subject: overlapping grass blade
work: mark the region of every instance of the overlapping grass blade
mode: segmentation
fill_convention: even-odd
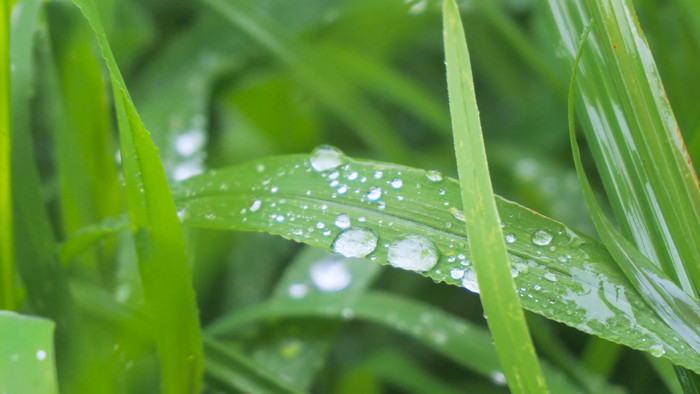
[[[457,4],[454,0],[445,0],[443,4],[443,27],[448,90],[456,156],[470,252],[481,297],[481,301],[499,358],[510,389],[517,393],[536,393],[547,392],[547,387],[540,368],[511,275],[511,268],[507,257],[505,242],[496,205],[493,199],[493,193],[480,123],[467,44]]]
[[[56,378],[53,336],[55,324],[50,320],[17,314],[0,310],[0,332],[2,336],[0,343],[0,392],[7,393],[34,393],[51,394],[58,393],[58,387]]]
[[[580,118],[616,217],[623,235],[637,246],[641,252],[687,292],[698,295],[696,287],[700,280],[700,248],[700,190],[670,106],[667,100],[650,51],[637,21],[631,1],[584,0],[570,1],[548,1],[547,19],[557,39],[562,41],[569,66],[573,63],[577,50],[577,36],[583,29],[584,21],[593,20],[595,34],[591,35],[581,62],[582,72],[577,81],[577,103],[583,107]]]
[[[2,103],[0,107],[0,247],[0,310],[15,310],[15,282],[13,222],[11,176],[11,121],[10,86],[10,51],[9,40],[10,2],[4,1],[0,6],[0,96]]]
[[[110,72],[120,133],[122,158],[126,185],[125,193],[131,226],[136,242],[147,310],[153,318],[154,331],[161,364],[161,384],[164,391],[169,393],[198,392],[201,383],[202,367],[202,351],[199,325],[190,272],[186,262],[185,248],[180,227],[164,173],[155,147],[137,114],[112,54],[93,0],[75,0],[94,31]]]

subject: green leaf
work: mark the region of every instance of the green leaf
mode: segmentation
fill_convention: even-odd
[[[3,219],[0,223],[0,309],[9,310],[15,310],[15,283],[13,219],[11,176],[11,108],[10,79],[10,56],[9,35],[10,5],[8,1],[2,1],[0,7],[0,96],[2,103],[0,107],[0,215]]]
[[[443,5],[443,26],[447,79],[453,135],[468,237],[468,243],[484,310],[499,358],[510,389],[517,393],[547,393],[547,387],[540,368],[513,282],[499,217],[494,199],[475,94],[469,54],[458,8],[455,0],[444,0]]]
[[[185,392],[199,392],[202,372],[202,350],[200,332],[191,275],[186,258],[182,232],[164,172],[155,147],[141,121],[132,102],[111,51],[93,0],[75,0],[94,31],[110,72],[120,133],[122,158],[126,185],[125,193],[132,231],[134,232],[137,248],[146,308],[153,319],[154,332],[161,364],[161,384],[164,392],[172,393]]]
[[[38,393],[45,394],[58,393],[58,389],[55,370],[53,336],[55,324],[49,320],[33,317],[20,315],[10,312],[0,311],[0,332],[3,333],[0,343],[0,392],[7,393]]]
[[[363,258],[388,265],[388,249],[396,250],[408,236],[416,235],[429,239],[439,254],[436,266],[421,274],[439,282],[471,288],[474,280],[465,231],[458,183],[433,171],[426,171],[393,164],[352,159],[325,147],[313,154],[272,157],[206,173],[192,178],[174,187],[173,192],[184,224],[199,227],[267,232],[329,250],[351,254],[346,248],[353,235],[367,235],[364,239],[354,237],[355,251],[364,250]],[[578,329],[636,349],[653,352],[652,344],[660,343],[666,350],[665,358],[700,372],[700,361],[693,350],[673,339],[674,333],[639,296],[601,244],[533,211],[498,197],[496,203],[502,222],[517,290],[524,308]]]

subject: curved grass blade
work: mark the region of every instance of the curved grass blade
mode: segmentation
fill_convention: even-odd
[[[120,133],[122,158],[126,183],[126,198],[132,230],[135,236],[147,310],[153,319],[154,331],[161,364],[161,383],[164,393],[199,392],[202,373],[202,349],[196,304],[191,282],[191,274],[187,265],[182,232],[173,202],[158,154],[134,107],[111,51],[93,0],[75,0],[94,31],[110,72]]]
[[[605,215],[598,203],[583,168],[579,148],[576,140],[574,116],[574,93],[579,61],[582,52],[581,48],[578,53],[572,78],[568,103],[569,125],[569,131],[575,167],[590,212],[596,228],[602,240],[618,265],[639,293],[661,318],[675,331],[677,335],[693,349],[700,354],[700,301],[685,292],[677,285],[657,266],[648,259],[629,241],[619,232]],[[661,345],[656,345],[656,350],[652,355],[659,357],[666,351]],[[582,47],[590,31],[590,27],[585,30],[581,42]]]
[[[202,174],[173,187],[173,192],[184,225],[200,227],[266,232],[329,250],[351,254],[388,265],[389,249],[396,251],[412,235],[426,238],[435,248],[438,264],[421,274],[436,281],[473,289],[474,279],[467,242],[458,183],[434,171],[427,171],[386,163],[352,159],[325,147],[312,154],[272,157]],[[674,333],[639,296],[601,244],[566,227],[517,204],[496,197],[517,290],[524,308],[575,328],[639,350],[653,352],[652,344],[661,343],[666,350],[665,358],[700,372],[700,361],[696,352],[673,339]],[[367,235],[353,240],[356,252],[349,253],[347,246],[353,235]],[[397,265],[397,253],[392,253],[392,261]]]
[[[20,315],[10,312],[0,311],[0,332],[2,336],[0,343],[0,393],[36,393],[49,394],[58,393],[58,389],[55,370],[53,336],[55,324],[49,320],[33,317]]]
[[[0,96],[2,104],[0,104],[0,245],[0,310],[15,310],[15,284],[13,220],[11,170],[11,104],[10,81],[10,53],[9,38],[10,4],[7,0],[0,3]]]
[[[210,384],[231,389],[236,392],[259,393],[300,393],[304,392],[278,379],[262,365],[255,363],[248,359],[244,355],[212,338],[204,337],[203,342],[206,354],[205,363],[205,377]]]
[[[448,90],[456,156],[470,252],[485,314],[504,373],[510,389],[517,393],[547,393],[547,386],[542,374],[510,273],[511,268],[507,257],[505,243],[500,226],[500,221],[494,200],[474,89],[469,54],[458,8],[455,0],[444,0],[443,5],[443,28]]]
[[[266,319],[318,317],[347,320],[358,319],[384,325],[413,338],[463,366],[498,384],[505,384],[504,377],[488,331],[467,321],[452,316],[432,306],[416,300],[410,300],[390,294],[376,291],[363,294],[354,303],[339,295],[312,295],[299,299],[271,301],[228,314],[210,325],[206,330],[209,335],[233,335],[234,331],[244,325]],[[577,387],[560,375],[558,371],[548,367],[545,372],[548,380],[557,392],[578,392]]]

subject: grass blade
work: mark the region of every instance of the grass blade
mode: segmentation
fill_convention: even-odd
[[[516,293],[499,218],[494,200],[475,95],[468,50],[458,8],[455,0],[446,0],[443,4],[443,23],[448,87],[452,125],[469,245],[481,295],[481,300],[505,376],[511,390],[517,393],[531,393],[548,392]]]
[[[53,336],[55,324],[49,320],[15,314],[10,312],[0,311],[0,332],[2,336],[0,343],[0,392],[7,393],[34,393],[51,394],[58,393],[58,389],[55,370]]]
[[[0,5],[0,96],[2,104],[0,104],[0,245],[0,310],[15,310],[15,300],[14,296],[15,286],[13,223],[11,168],[11,104],[10,81],[10,51],[9,40],[10,2],[2,1]]]
[[[389,264],[389,248],[395,249],[409,235],[416,235],[429,239],[439,253],[434,267],[420,274],[451,285],[472,288],[473,276],[462,211],[454,208],[461,205],[459,183],[434,172],[379,162],[355,160],[338,153],[337,167],[321,171],[315,170],[311,163],[319,164],[317,154],[272,157],[206,173],[192,178],[173,188],[173,192],[185,226],[267,232],[332,251],[343,251],[343,241],[351,230],[364,229],[377,235],[377,245],[363,257],[378,263]],[[639,296],[601,244],[531,210],[497,197],[496,202],[504,227],[509,255],[522,304],[526,309],[581,330],[636,349],[651,351],[649,344],[662,340],[667,351],[664,357],[700,372],[700,363],[694,351],[672,340],[675,334]],[[366,196],[375,197],[381,193],[380,199],[373,201]]]
[[[199,393],[202,373],[202,345],[191,275],[186,258],[182,232],[164,172],[155,147],[141,121],[132,102],[111,51],[93,0],[75,0],[94,31],[110,72],[120,132],[122,158],[126,183],[126,198],[132,230],[135,236],[147,310],[153,319],[155,336],[161,364],[162,391],[170,393]]]

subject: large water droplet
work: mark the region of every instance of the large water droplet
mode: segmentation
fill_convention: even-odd
[[[480,291],[475,271],[472,269],[468,269],[464,274],[462,278],[462,286],[466,289],[474,293],[479,293]]]
[[[391,187],[395,189],[400,189],[403,185],[403,181],[397,177],[390,182]]]
[[[511,244],[515,242],[516,240],[516,236],[513,234],[506,234],[505,237],[505,241],[509,244]]]
[[[312,153],[310,158],[310,162],[313,169],[320,172],[336,168],[343,164],[345,161],[345,156],[341,151],[334,147],[327,145],[323,145],[316,148]]]
[[[550,244],[553,238],[553,236],[548,232],[544,230],[537,230],[532,236],[531,240],[532,240],[533,244],[540,246],[545,246]]]
[[[373,231],[369,229],[360,227],[346,229],[339,234],[332,244],[332,249],[336,252],[346,257],[361,258],[366,256],[375,250],[377,244],[378,238],[377,234]]]
[[[435,182],[443,180],[443,176],[439,171],[435,170],[430,170],[426,172],[426,178],[431,181]]]
[[[409,235],[405,237],[398,239],[391,243],[388,250],[387,259],[390,264],[395,267],[407,270],[423,272],[431,269],[436,265],[440,255],[439,252],[433,243],[425,237],[418,235]]]
[[[191,156],[203,148],[206,142],[207,134],[201,129],[191,129],[177,136],[174,143],[177,153],[185,157]]]
[[[375,187],[371,187],[366,195],[367,200],[372,202],[376,201],[380,199],[382,195],[382,190],[379,188]]]
[[[507,382],[504,373],[500,371],[496,371],[490,374],[490,376],[492,381],[497,385],[502,386],[506,385]]]
[[[332,259],[327,259],[313,265],[309,273],[315,286],[320,290],[324,292],[336,292],[344,289],[350,284],[352,277],[345,264],[343,261]]]
[[[250,212],[255,212],[259,210],[262,204],[262,201],[260,200],[255,200],[252,204],[249,209]]]

